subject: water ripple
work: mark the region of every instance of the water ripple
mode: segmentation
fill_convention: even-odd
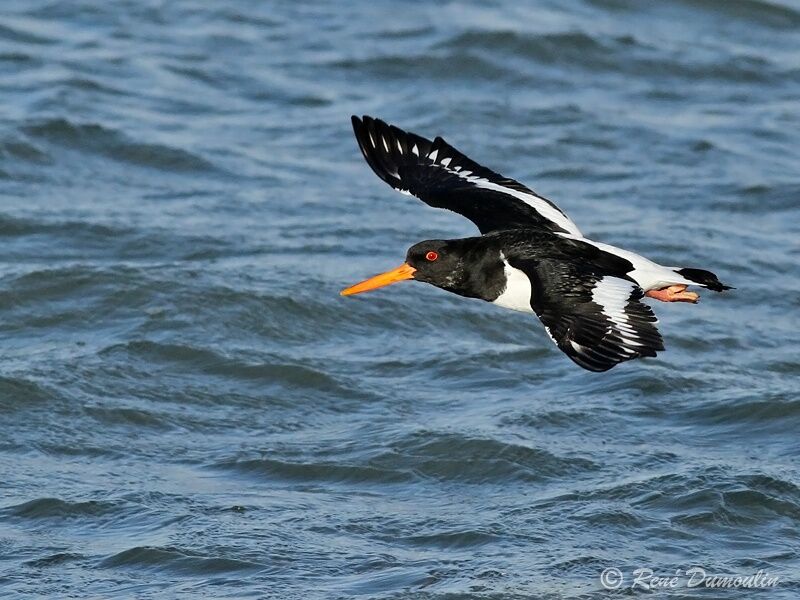
[[[232,572],[259,570],[265,569],[265,565],[247,561],[228,558],[202,556],[183,549],[171,547],[134,547],[104,559],[99,566],[106,568],[133,568],[138,570],[143,569],[150,571],[164,571],[177,574],[203,576]]]
[[[25,125],[21,130],[27,135],[37,139],[84,152],[95,153],[121,162],[165,171],[188,172],[207,174],[219,171],[214,165],[202,157],[182,149],[158,144],[137,142],[130,139],[122,132],[94,123],[76,123],[60,118]]]
[[[782,578],[770,599],[794,599],[800,505],[796,459],[800,234],[798,6],[784,0],[682,0],[670,4],[609,0],[417,4],[399,9],[382,2],[292,3],[121,2],[32,0],[4,3],[0,39],[0,335],[0,415],[0,545],[3,597],[205,598],[596,598],[602,569],[649,567],[664,575],[696,565],[718,573],[767,571]],[[695,305],[653,303],[668,348],[655,359],[635,361],[603,374],[583,373],[554,347],[537,319],[411,282],[351,299],[337,295],[346,284],[395,265],[417,240],[475,235],[471,223],[395,194],[369,172],[352,137],[348,116],[375,115],[428,136],[442,135],[466,154],[554,199],[592,237],[633,249],[661,262],[711,269],[738,288]],[[750,598],[750,591],[725,590],[725,598]]]

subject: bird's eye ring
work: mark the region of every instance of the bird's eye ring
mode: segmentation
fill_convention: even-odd
[[[432,262],[437,260],[438,258],[438,253],[434,251],[428,251],[425,257],[427,260]]]

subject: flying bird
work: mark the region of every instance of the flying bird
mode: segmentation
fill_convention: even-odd
[[[409,248],[404,265],[342,290],[341,295],[350,296],[405,280],[419,280],[465,297],[480,299],[508,309],[536,313],[556,346],[578,365],[590,371],[604,372],[622,362],[641,357],[653,357],[665,348],[652,309],[641,301],[645,296],[666,302],[698,302],[698,293],[686,289],[691,284],[719,292],[729,289],[710,271],[694,268],[662,266],[635,253],[585,238],[573,221],[551,201],[522,184],[478,164],[437,136],[433,141],[373,118],[352,116],[352,125],[362,154],[376,175],[400,192],[417,197],[430,206],[454,211],[472,221],[479,229],[481,236],[446,240],[425,240]]]

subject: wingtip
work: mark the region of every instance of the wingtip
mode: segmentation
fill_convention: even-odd
[[[358,139],[359,131],[363,128],[363,124],[360,118],[356,115],[351,115],[351,125],[354,133]]]
[[[360,116],[353,114],[355,115],[351,115],[351,122],[354,128],[369,127],[372,122],[373,124],[376,120],[368,115],[364,115]]]
[[[363,115],[360,117],[357,115],[351,115],[351,124],[358,138],[360,134],[366,131],[373,131],[385,124],[379,119],[374,118],[368,115]]]

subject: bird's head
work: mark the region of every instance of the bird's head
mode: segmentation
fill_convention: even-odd
[[[464,250],[459,240],[427,240],[414,245],[408,250],[405,263],[394,269],[375,276],[343,290],[340,295],[348,296],[372,290],[405,280],[412,279],[428,283],[444,289],[457,290],[465,275],[465,271],[463,266]]]

